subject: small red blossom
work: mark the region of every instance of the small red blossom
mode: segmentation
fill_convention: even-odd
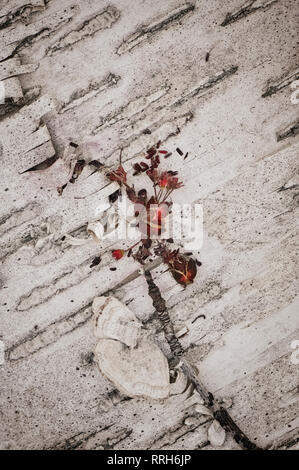
[[[120,184],[126,184],[127,178],[127,174],[122,165],[121,165],[115,170],[114,170],[107,175],[111,181],[114,181],[119,183]]]
[[[177,282],[185,287],[192,283],[197,273],[197,268],[196,263],[194,259],[180,253],[178,249],[170,251],[165,244],[160,244],[158,248],[155,250],[156,254],[162,256],[164,262],[170,267],[170,271],[174,278]]]
[[[197,273],[197,269],[195,261],[191,258],[185,256],[178,253],[176,257],[175,256],[169,264],[171,272],[176,281],[186,287],[189,284],[193,283],[193,279],[194,279]]]
[[[164,171],[166,172],[162,172],[160,176],[158,181],[158,185],[162,188],[167,188],[168,190],[172,190],[177,189],[183,186],[183,183],[178,180],[178,179],[175,175],[178,173],[170,171]]]
[[[112,256],[117,260],[121,259],[124,255],[125,251],[121,249],[117,249],[112,251]]]

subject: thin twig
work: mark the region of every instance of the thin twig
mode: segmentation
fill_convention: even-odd
[[[229,434],[231,434],[235,441],[245,450],[262,450],[249,440],[249,439],[241,430],[233,420],[226,409],[218,403],[214,397],[206,388],[194,373],[192,368],[187,361],[183,357],[184,351],[179,341],[174,332],[173,326],[166,307],[166,303],[161,294],[160,290],[154,281],[151,273],[149,270],[145,270],[145,277],[148,287],[148,291],[149,295],[152,299],[154,308],[158,313],[164,331],[165,337],[169,345],[171,353],[170,366],[173,366],[180,362],[182,371],[202,398],[205,404],[212,412],[214,417]]]

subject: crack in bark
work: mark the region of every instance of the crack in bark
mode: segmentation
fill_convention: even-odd
[[[208,79],[201,84],[201,85],[190,91],[185,95],[180,98],[175,102],[171,105],[173,106],[177,106],[182,104],[186,101],[199,95],[200,93],[205,91],[213,87],[220,82],[226,78],[234,74],[238,71],[238,66],[234,65],[226,69],[224,69],[220,72],[211,78]]]
[[[195,375],[192,368],[184,358],[184,351],[178,339],[175,335],[173,326],[168,313],[165,300],[164,300],[158,287],[155,283],[150,272],[146,270],[144,274],[148,287],[148,291],[149,295],[152,299],[154,307],[162,324],[166,339],[170,347],[171,355],[169,362],[171,368],[179,362],[180,362],[182,371],[192,384],[204,401],[205,405],[211,409],[214,417],[229,434],[231,434],[234,439],[243,449],[250,450],[258,450],[259,448],[253,443],[249,439],[240,429],[223,406],[219,405],[213,396]]]
[[[117,54],[120,55],[131,50],[158,32],[166,28],[171,24],[179,21],[183,17],[194,10],[195,6],[188,3],[173,12],[160,21],[157,21],[145,26],[141,26],[139,30],[129,36],[127,40],[122,43],[117,50]]]
[[[278,1],[279,0],[274,0],[266,2],[263,4],[256,7],[254,6],[255,0],[251,0],[245,4],[238,10],[233,13],[228,12],[224,20],[221,24],[222,28],[223,27],[238,21],[239,20],[246,17],[251,14],[261,10],[265,11],[267,9],[272,5]]]
[[[82,104],[83,103],[96,96],[101,92],[117,84],[121,77],[114,74],[110,73],[107,77],[102,80],[98,82],[95,81],[90,84],[86,89],[82,89],[74,91],[71,96],[69,100],[62,104],[58,112],[61,114]]]
[[[292,124],[282,131],[281,130],[278,134],[277,132],[277,142],[284,140],[290,137],[294,137],[299,134],[299,121],[295,122],[297,123]]]
[[[184,424],[185,419],[193,415],[188,416],[184,416],[175,427],[173,427],[165,432],[152,442],[148,450],[163,449],[163,447],[175,444],[183,437],[190,433],[192,433],[202,426],[203,426],[211,421],[211,417],[208,418],[202,417],[203,421],[199,419],[199,423],[194,425],[191,427]],[[156,446],[159,445],[159,447]]]
[[[262,95],[261,94],[262,98],[265,98],[277,93],[278,92],[284,88],[288,86],[293,82],[299,79],[299,71],[297,71],[290,75],[285,78],[282,78],[273,83],[268,85],[266,89]]]
[[[292,185],[287,187],[285,186],[280,187],[277,191],[277,192],[281,192],[290,190],[297,189],[299,186],[299,184],[294,184]],[[277,214],[280,215],[282,214]]]
[[[93,437],[98,433],[102,431],[105,431],[109,429],[114,425],[110,424],[101,429],[93,431],[87,434],[81,438],[77,440],[75,439],[82,435],[82,433],[77,434],[72,436],[64,441],[59,443],[53,444],[53,446],[46,447],[42,450],[74,450],[84,443],[85,442],[92,437]]]
[[[62,337],[73,332],[73,331],[82,326],[92,317],[92,310],[91,312],[92,300],[79,310],[70,314],[62,319],[53,322],[43,329],[36,332],[33,330],[20,341],[16,343],[5,351],[5,356],[8,361],[15,362],[19,360],[32,355],[44,348],[55,342]],[[36,347],[33,351],[29,352],[26,347],[29,343],[40,337],[42,338],[40,345]],[[58,326],[59,332],[55,336],[51,333],[51,329],[56,327]],[[86,315],[80,320],[80,314]],[[79,317],[79,320],[76,324],[76,317]],[[65,331],[61,331],[63,326]],[[22,351],[22,346],[26,348]],[[13,353],[15,353],[16,357],[13,357]],[[17,353],[19,348],[20,348],[19,354]]]

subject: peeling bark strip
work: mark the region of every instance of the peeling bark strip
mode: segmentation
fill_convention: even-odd
[[[7,30],[7,29],[0,33],[0,42],[2,45],[0,52],[0,62],[12,57],[25,46],[33,43],[40,39],[50,36],[58,30],[64,25],[70,22],[78,10],[78,7],[72,6],[59,11],[52,15],[44,18],[38,22],[30,24],[22,28],[18,28],[12,27]]]
[[[16,306],[16,311],[26,311],[49,301],[56,295],[60,294],[69,289],[79,284],[90,277],[91,273],[91,269],[90,264],[93,260],[93,256],[85,260],[80,264],[77,265],[78,272],[70,268],[65,271],[59,276],[51,280],[49,284],[39,286],[34,288],[27,294],[21,297]]]
[[[4,61],[0,65],[0,80],[4,80],[13,77],[23,74],[30,73],[34,72],[39,66],[39,64],[38,63],[34,64],[29,64],[21,65],[21,62],[19,58],[15,58]]]
[[[284,88],[288,86],[294,81],[298,79],[299,79],[299,70],[296,70],[295,72],[285,78],[281,78],[271,84],[271,83],[267,85],[266,89],[262,95],[263,98],[270,96],[278,92]]]
[[[95,33],[101,30],[109,29],[119,18],[120,14],[119,10],[113,6],[108,6],[107,8],[95,16],[85,21],[76,29],[67,34],[60,39],[49,48],[47,50],[46,54],[51,56],[57,52],[64,50],[72,46],[78,42],[88,37],[92,37]]]
[[[175,102],[174,102],[172,106],[178,106],[182,104],[191,98],[203,95],[205,91],[213,87],[226,78],[236,73],[238,69],[238,66],[232,66],[228,69],[224,69],[212,77],[208,79],[201,82],[201,84],[192,90],[189,91]]]
[[[42,213],[42,209],[40,205],[34,202],[26,204],[23,208],[13,210],[13,211],[6,215],[3,215],[0,219],[0,235],[8,234],[10,231],[22,225],[27,222],[32,221]]]
[[[145,26],[141,26],[141,28],[131,35],[125,40],[117,50],[117,54],[120,55],[127,52],[131,50],[143,42],[147,40],[152,36],[162,30],[167,28],[170,25],[175,22],[177,22],[186,15],[195,9],[194,5],[187,3],[185,5],[171,12],[163,18],[155,21]]]
[[[278,142],[282,140],[286,139],[290,137],[294,137],[299,134],[299,121],[297,121],[297,122],[290,125],[283,130],[278,132],[276,135],[277,136],[277,140]]]
[[[40,94],[40,87],[35,87],[23,92],[20,81],[18,77],[13,76],[9,78],[2,81],[5,88],[5,94],[4,103],[0,103],[0,121],[5,117],[18,110],[24,106],[32,103],[34,99],[38,98]]]
[[[152,299],[154,307],[158,313],[163,327],[166,339],[169,345],[172,357],[170,359],[170,366],[176,365],[180,359],[181,364],[181,368],[186,377],[188,378],[204,401],[205,405],[211,409],[214,417],[228,433],[230,433],[235,440],[243,449],[250,450],[258,450],[258,447],[248,439],[246,435],[242,432],[224,408],[217,403],[213,396],[205,387],[194,373],[191,367],[183,357],[184,351],[178,339],[175,335],[173,326],[166,308],[166,304],[157,285],[155,283],[150,272],[145,270],[145,278],[148,285],[148,290],[149,294]]]
[[[83,103],[96,96],[103,91],[111,87],[116,85],[120,79],[120,77],[113,74],[109,74],[106,78],[98,82],[97,81],[91,82],[86,89],[75,90],[77,91],[73,92],[69,100],[62,105],[59,111],[59,115],[69,110],[79,106]]]
[[[2,8],[0,19],[0,30],[7,27],[18,21],[27,22],[32,14],[38,11],[45,10],[45,0],[32,0],[24,4],[24,0],[21,0],[21,5],[17,5],[13,7],[11,6],[10,1],[6,6]]]
[[[257,11],[262,10],[264,11],[277,2],[279,0],[270,0],[266,1],[260,0],[251,0],[247,2],[241,7],[241,8],[232,13],[228,12],[225,18],[225,19],[221,24],[223,27],[233,23]]]
[[[20,174],[30,169],[54,156],[56,152],[52,144],[51,137],[46,126],[42,125],[38,129],[37,127],[40,122],[42,117],[50,111],[54,109],[54,104],[49,97],[45,96],[29,105],[21,109],[20,112],[6,119],[0,123],[1,144],[6,158],[10,165],[16,168]]]

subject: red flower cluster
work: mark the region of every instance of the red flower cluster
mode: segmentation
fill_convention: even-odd
[[[177,172],[169,171],[165,171],[160,174],[160,175],[158,179],[158,184],[161,188],[165,188],[169,190],[180,189],[183,185],[183,183],[178,180],[178,178],[174,175],[177,175]]]
[[[155,235],[160,235],[163,231],[163,223],[168,215],[172,204],[168,199],[170,195],[174,190],[182,187],[183,183],[178,179],[176,171],[169,170],[160,172],[157,168],[160,164],[160,156],[167,158],[172,154],[164,150],[159,150],[161,142],[159,142],[147,151],[146,159],[150,162],[140,162],[134,164],[134,175],[145,173],[149,177],[153,184],[154,195],[149,197],[145,188],[138,191],[127,183],[127,173],[121,165],[115,170],[108,174],[110,181],[118,182],[120,186],[125,185],[128,198],[136,205],[136,217],[139,217],[138,224],[141,235],[141,240],[130,248],[126,250],[117,249],[112,252],[113,258],[117,260],[121,259],[127,250],[128,256],[132,256],[142,264],[152,254],[150,250],[152,243],[151,237]],[[159,244],[154,251],[155,254],[162,256],[164,262],[168,265],[173,276],[177,282],[186,287],[189,284],[193,282],[197,272],[196,262],[191,258],[179,253],[179,250],[169,250],[164,242]],[[137,211],[137,204],[144,206],[144,210],[139,215],[140,205]],[[133,254],[133,248],[139,244],[137,251]]]

